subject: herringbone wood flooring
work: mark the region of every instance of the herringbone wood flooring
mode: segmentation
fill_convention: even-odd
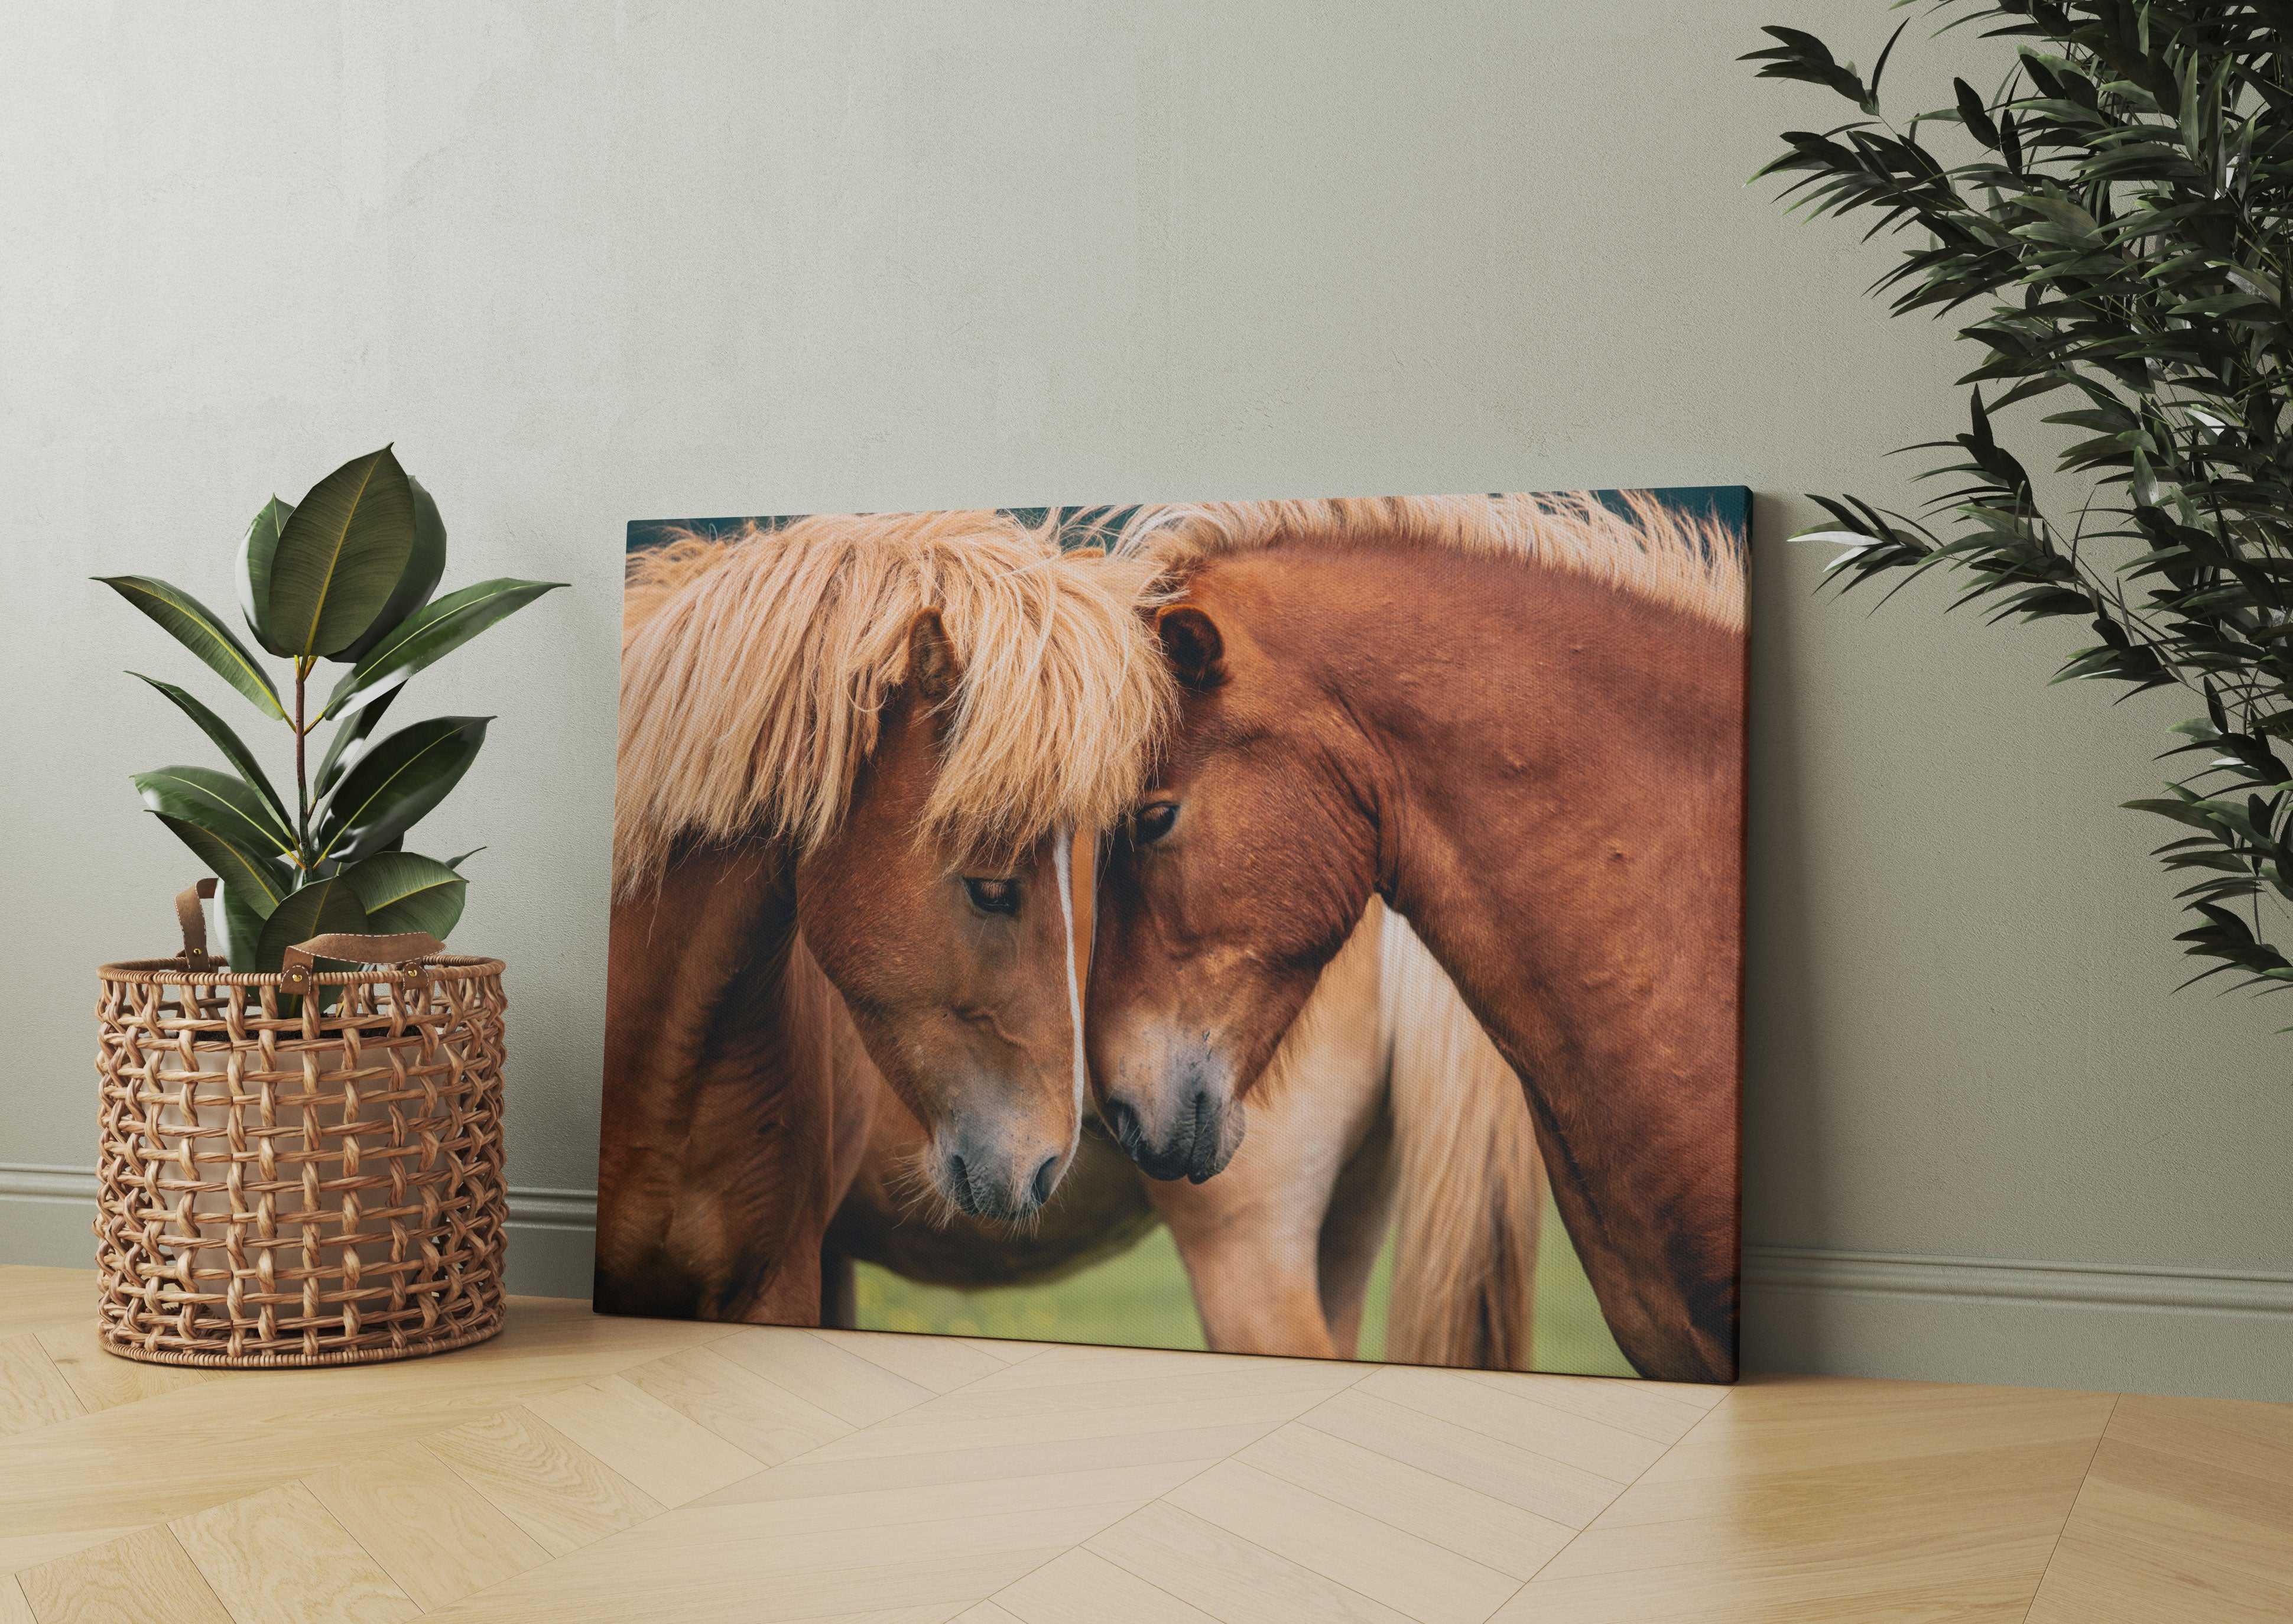
[[[89,1272],[13,1267],[0,1275],[0,1624],[253,1624],[370,1620],[837,1620],[840,1624],[1330,1624],[1671,1620],[2245,1620],[2293,1615],[2293,1409],[1908,1383],[1770,1377],[1731,1390],[1076,1347],[599,1319],[579,1303],[522,1299],[502,1339],[440,1359],[345,1370],[206,1374],[132,1365],[94,1349]]]

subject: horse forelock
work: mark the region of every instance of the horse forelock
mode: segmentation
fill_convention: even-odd
[[[1740,632],[1746,617],[1746,574],[1742,540],[1716,517],[1685,511],[1645,491],[1620,491],[1622,513],[1590,491],[1142,506],[1125,521],[1116,551],[1155,561],[1170,586],[1178,587],[1197,565],[1211,557],[1292,546],[1331,545],[1443,548],[1471,556],[1504,557],[1581,575]]]
[[[940,759],[919,832],[962,853],[1016,853],[1063,825],[1107,826],[1125,812],[1172,721],[1175,694],[1138,608],[1151,599],[1158,568],[1147,560],[1059,551],[1055,521],[1033,530],[996,511],[806,517],[777,530],[752,522],[721,538],[684,533],[631,562],[625,605],[614,861],[617,891],[656,874],[679,839],[728,840],[759,832],[806,853],[839,827],[878,736],[879,714],[907,673],[910,628],[925,609],[937,610],[956,660],[957,683],[945,706]]]

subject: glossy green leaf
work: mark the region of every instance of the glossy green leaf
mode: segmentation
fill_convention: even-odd
[[[286,949],[325,934],[368,932],[369,920],[353,888],[341,878],[318,881],[287,896],[265,919],[257,950],[257,969],[267,974],[280,970]],[[320,959],[316,967],[322,971],[344,967],[341,961]]]
[[[238,887],[243,905],[259,917],[266,917],[293,887],[287,868],[267,854],[241,848],[233,841],[196,823],[161,813],[155,815],[192,850],[227,889]]]
[[[293,836],[255,791],[236,775],[215,769],[191,766],[174,766],[135,775],[132,777],[148,809],[198,824],[228,839],[247,850],[283,857],[293,850]]]
[[[425,932],[443,941],[461,916],[468,882],[446,864],[426,857],[401,851],[382,851],[344,869],[341,877],[357,894],[369,917],[370,929],[377,933]]]
[[[178,686],[131,671],[172,701],[219,747],[245,782],[260,795],[282,831],[291,825],[291,814],[247,747],[227,724],[190,694]]]
[[[447,532],[435,502],[417,479],[407,477],[412,497],[415,524],[413,547],[406,564],[387,602],[366,632],[332,658],[343,662],[360,662],[384,638],[429,602],[442,578],[446,560]]]
[[[411,676],[562,583],[529,581],[504,578],[460,589],[425,606],[381,639],[338,683],[320,713],[320,719],[349,712],[389,693]]]
[[[437,805],[459,780],[480,751],[490,717],[433,719],[394,733],[371,748],[344,775],[330,796],[315,834],[320,855],[347,864],[378,851]]]
[[[335,730],[311,784],[313,800],[323,800],[341,775],[364,754],[369,744],[371,733],[403,688],[392,689],[344,719]]]
[[[446,861],[446,867],[458,871],[461,864],[487,848],[482,846],[469,850]]]
[[[286,655],[292,651],[273,643],[267,628],[270,578],[281,530],[295,509],[273,496],[250,524],[241,542],[237,562],[237,586],[243,618],[260,646],[273,654]]]
[[[219,619],[195,598],[164,581],[143,576],[94,578],[109,586],[164,628],[231,685],[275,719],[285,719],[286,713],[273,686],[255,658]]]
[[[218,914],[222,930],[223,954],[234,972],[252,973],[256,970],[262,930],[270,903],[251,901],[245,888],[226,882],[220,887]]]
[[[345,464],[314,485],[285,522],[271,563],[265,623],[275,644],[304,660],[336,654],[357,640],[371,628],[403,576],[415,543],[416,523],[411,485],[388,447]]]

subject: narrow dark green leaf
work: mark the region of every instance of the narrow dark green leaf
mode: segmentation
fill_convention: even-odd
[[[277,644],[303,660],[337,654],[369,630],[399,584],[414,548],[416,525],[410,483],[388,447],[345,464],[314,485],[284,524],[271,564],[265,623]]]
[[[283,831],[292,823],[289,812],[254,756],[231,728],[194,696],[181,687],[132,671],[176,704],[222,751],[244,781],[259,794]]]
[[[1907,18],[1889,37],[1873,68],[1860,107],[1866,114],[1876,117],[1879,110],[1878,100],[1884,70],[1894,48],[1909,23]]]
[[[440,802],[475,759],[491,718],[455,717],[429,719],[395,733],[371,748],[342,777],[329,799],[315,837],[322,855],[347,864],[382,849]]]
[[[1997,126],[1989,117],[1981,96],[1963,79],[1953,79],[1954,89],[1962,122],[1973,135],[1986,147],[1996,150],[2000,146]]]
[[[142,576],[94,578],[113,589],[168,631],[239,691],[275,719],[287,719],[275,688],[253,655],[215,615],[194,597],[166,582]]]
[[[425,606],[384,637],[338,683],[320,713],[320,719],[346,714],[391,691],[411,676],[541,596],[567,583],[531,581],[502,578],[458,590]]]
[[[420,930],[444,941],[462,914],[468,882],[449,865],[413,853],[385,850],[344,868],[340,877],[356,891],[374,932],[390,934]]]

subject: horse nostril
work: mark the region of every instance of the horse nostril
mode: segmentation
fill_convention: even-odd
[[[960,1155],[951,1155],[948,1165],[948,1181],[952,1187],[953,1198],[958,1207],[967,1214],[976,1215],[976,1208],[968,1172],[963,1157]]]
[[[1179,1120],[1179,1133],[1172,1141],[1172,1153],[1191,1160],[1199,1160],[1201,1147],[1207,1130],[1214,1136],[1214,1128],[1211,1124],[1212,1106],[1207,1089],[1197,1084],[1186,1101],[1184,1114]]]
[[[1142,1140],[1141,1123],[1137,1110],[1127,1101],[1118,1098],[1107,1100],[1105,1109],[1107,1128],[1126,1152],[1135,1157],[1139,1154]]]
[[[1220,1108],[1207,1088],[1199,1087],[1194,1095],[1189,1117],[1189,1136],[1186,1152],[1187,1179],[1195,1185],[1206,1181],[1217,1170],[1222,1124]]]
[[[1039,1208],[1048,1201],[1057,1183],[1059,1169],[1059,1157],[1054,1154],[1044,1160],[1038,1169],[1033,1181],[1032,1190],[1033,1204]]]

